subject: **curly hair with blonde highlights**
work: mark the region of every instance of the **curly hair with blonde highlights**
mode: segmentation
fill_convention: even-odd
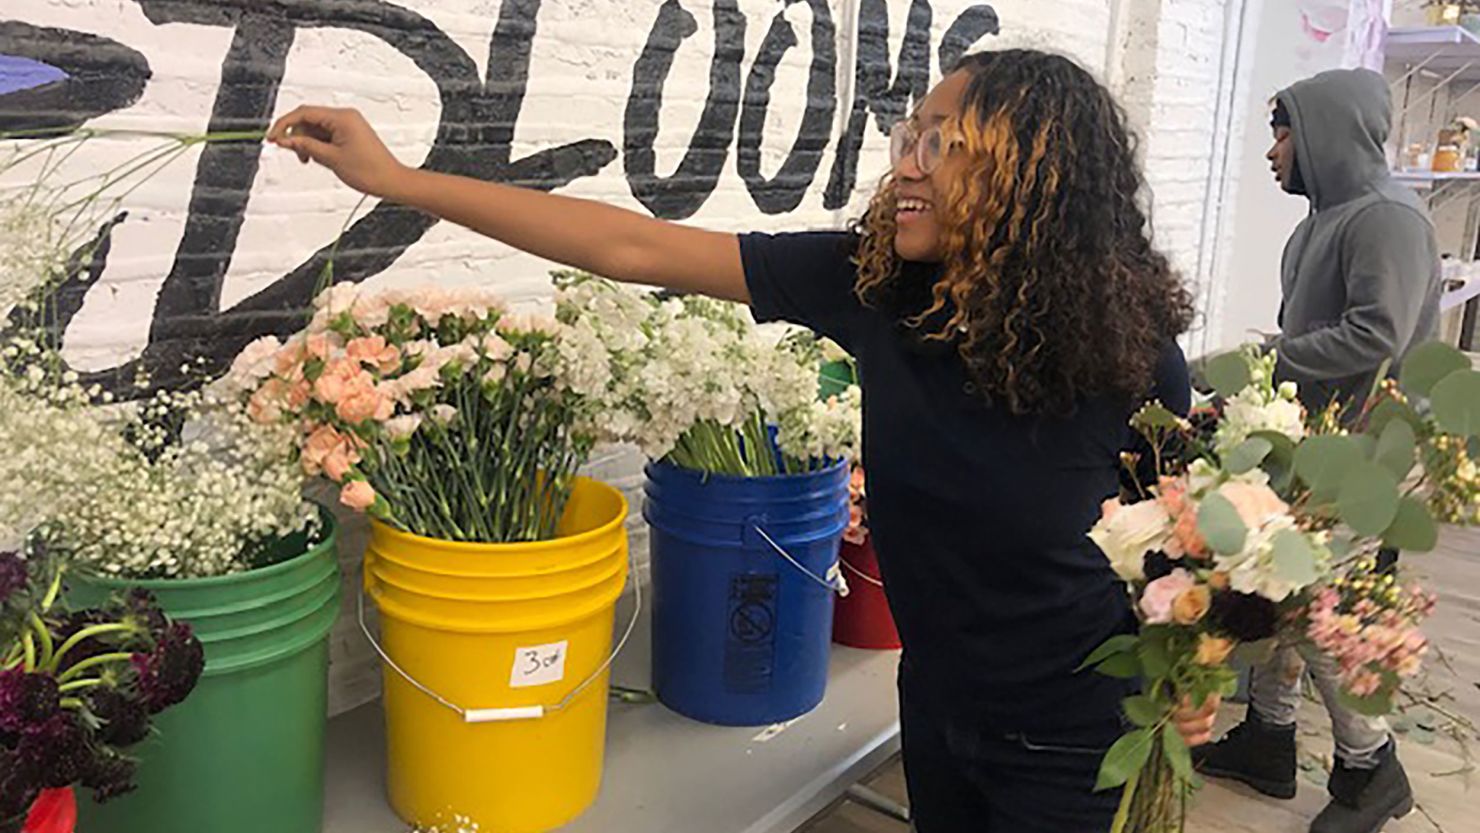
[[[966,172],[935,197],[942,228],[943,261],[927,287],[914,294],[901,284],[914,280],[894,249],[897,182],[888,177],[857,224],[858,296],[869,305],[895,307],[906,325],[924,339],[953,343],[983,395],[1016,414],[1068,414],[1089,397],[1118,396],[1133,400],[1149,394],[1158,357],[1167,343],[1190,328],[1195,311],[1191,294],[1151,242],[1148,220],[1139,200],[1143,182],[1126,116],[1107,89],[1070,59],[1037,51],[1015,50],[967,55],[956,69],[969,75],[960,118],[952,120],[960,139],[953,152],[966,155]],[[899,298],[913,294],[919,303],[900,303]]]

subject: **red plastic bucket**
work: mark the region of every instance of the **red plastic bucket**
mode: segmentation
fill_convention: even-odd
[[[32,805],[22,833],[74,833],[77,817],[76,804],[72,788],[45,790]]]
[[[850,647],[872,650],[894,650],[902,647],[887,601],[875,553],[870,540],[860,545],[844,542],[841,552],[841,564],[850,589],[849,595],[836,598],[835,606],[833,639],[836,643]]]

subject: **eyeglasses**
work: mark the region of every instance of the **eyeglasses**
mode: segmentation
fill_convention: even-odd
[[[946,139],[942,125],[934,125],[921,132],[913,119],[907,119],[896,123],[891,130],[891,165],[897,167],[909,154],[914,153],[916,165],[922,174],[929,176],[940,168],[947,154],[955,143]]]

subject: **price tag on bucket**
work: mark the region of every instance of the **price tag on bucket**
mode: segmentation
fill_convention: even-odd
[[[563,681],[565,674],[566,656],[568,652],[568,641],[563,641],[556,643],[520,648],[516,649],[511,675],[510,688],[535,687]]]

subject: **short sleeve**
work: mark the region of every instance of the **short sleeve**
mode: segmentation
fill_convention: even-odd
[[[1176,342],[1172,341],[1165,346],[1160,355],[1155,372],[1153,397],[1169,410],[1180,416],[1187,416],[1191,409],[1191,385],[1190,374],[1184,352]]]
[[[851,259],[856,237],[842,232],[807,232],[775,235],[760,233],[743,234],[739,237],[742,262],[754,316],[760,322],[784,321],[809,328],[850,349],[855,322],[863,307],[854,292],[856,271]]]

